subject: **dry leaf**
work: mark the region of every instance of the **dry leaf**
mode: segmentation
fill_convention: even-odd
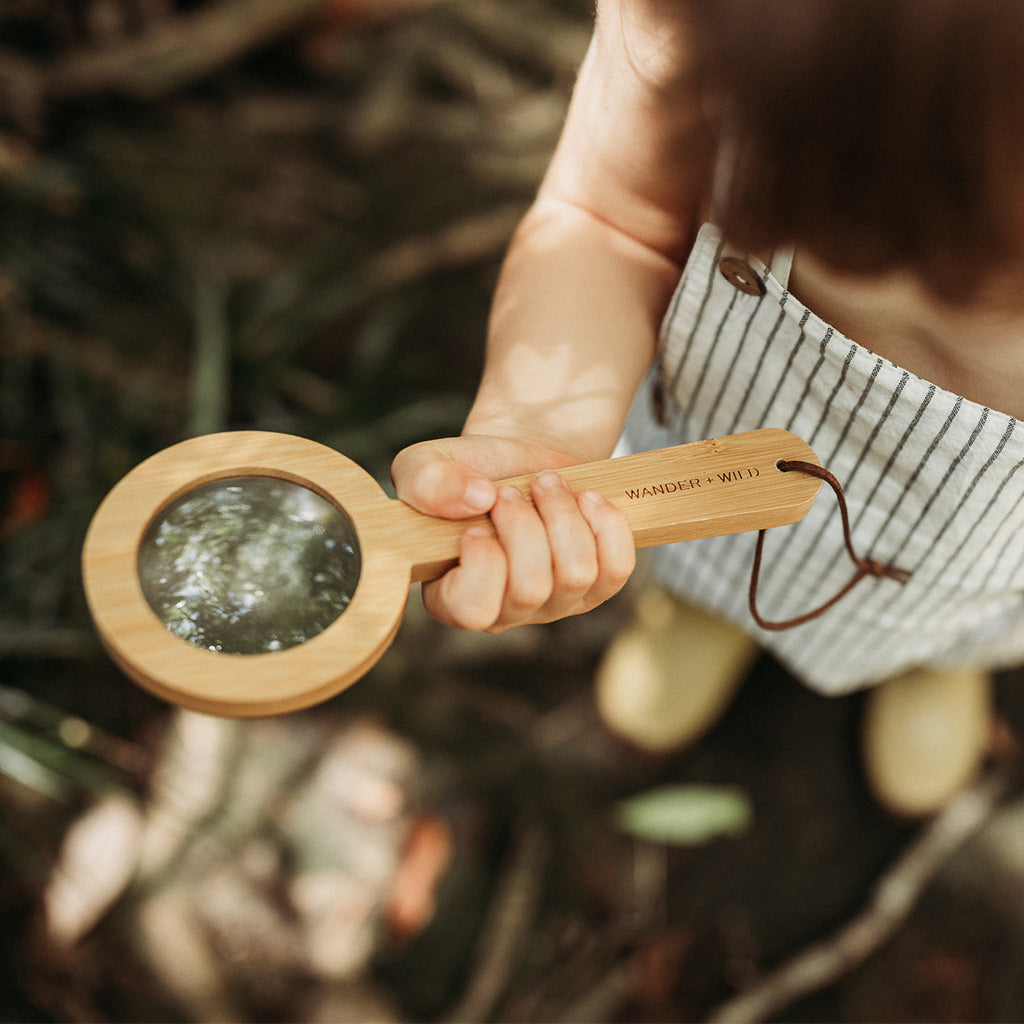
[[[67,947],[73,945],[95,926],[131,881],[138,861],[142,820],[140,811],[129,797],[117,795],[102,800],[71,825],[64,838],[58,863],[44,894],[44,909],[47,933],[56,944]]]
[[[452,859],[454,848],[454,842],[451,830],[447,823],[438,818],[426,817],[417,820],[411,825],[400,861],[392,881],[387,908],[387,919],[389,927],[398,938],[408,938],[423,930],[430,922],[435,912],[437,888]]]

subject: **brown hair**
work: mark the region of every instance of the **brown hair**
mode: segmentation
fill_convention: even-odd
[[[729,182],[717,218],[732,241],[756,253],[790,243],[804,246],[837,269],[868,274],[909,267],[952,301],[969,297],[989,273],[1024,260],[1024,4],[1017,0],[689,0],[686,9],[696,31],[698,74],[736,147]]]

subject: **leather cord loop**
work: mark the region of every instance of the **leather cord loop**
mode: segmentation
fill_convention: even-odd
[[[845,547],[856,568],[854,575],[834,596],[813,610],[788,620],[776,621],[764,619],[758,610],[756,598],[766,530],[759,531],[754,554],[749,591],[749,607],[755,622],[763,629],[774,631],[783,631],[803,624],[816,618],[840,601],[863,579],[867,577],[892,579],[903,585],[912,576],[909,571],[868,558],[859,557],[854,549],[851,536],[848,512],[842,486],[832,473],[816,464],[798,460],[781,460],[776,464],[782,472],[798,471],[814,476],[829,484],[836,496],[842,521]]]

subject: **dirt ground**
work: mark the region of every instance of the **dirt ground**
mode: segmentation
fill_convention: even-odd
[[[687,750],[647,754],[612,735],[595,702],[594,674],[611,637],[635,615],[643,580],[589,616],[494,637],[456,633],[429,620],[414,595],[395,645],[358,685],[306,712],[246,722],[177,711],[131,684],[102,651],[85,608],[78,565],[85,529],[101,498],[131,466],[182,437],[235,427],[276,430],[312,438],[346,453],[386,485],[391,456],[406,443],[458,432],[478,375],[488,302],[502,253],[547,163],[590,28],[585,0],[332,0],[22,0],[0,8],[0,942],[0,1019],[11,1021],[1011,1021],[1024,1019],[1024,809],[1019,774],[1024,702],[1017,674],[1001,677],[992,762],[977,785],[934,821],[901,823],[875,806],[862,783],[858,745],[862,698],[820,699],[763,657],[717,726]],[[654,794],[673,821],[671,839],[628,825],[622,812]]]

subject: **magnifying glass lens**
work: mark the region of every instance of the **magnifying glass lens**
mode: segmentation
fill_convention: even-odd
[[[170,631],[195,646],[226,653],[253,654],[282,650],[301,644],[323,631],[345,611],[353,597],[360,574],[360,554],[355,528],[344,512],[312,490],[288,481],[267,477],[245,477],[214,482],[190,491],[168,506],[152,523],[138,553],[138,574],[147,602]]]

